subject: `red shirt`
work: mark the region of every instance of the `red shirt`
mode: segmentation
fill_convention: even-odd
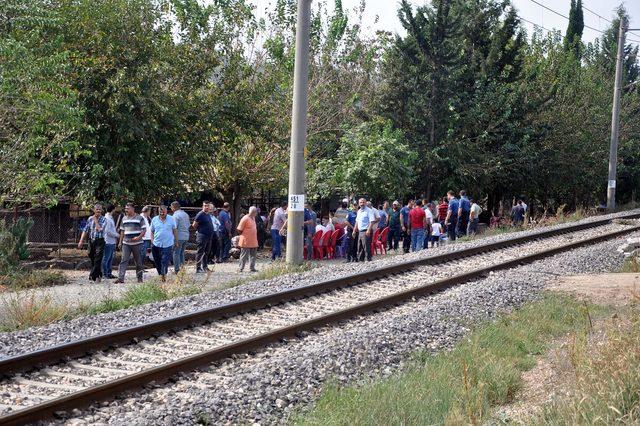
[[[409,213],[409,220],[411,229],[415,229],[424,228],[424,223],[426,214],[424,210],[420,207],[415,206]]]
[[[442,203],[438,205],[437,210],[439,220],[441,221],[445,220],[447,215],[448,205],[447,203]]]

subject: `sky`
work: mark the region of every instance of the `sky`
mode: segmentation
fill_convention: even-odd
[[[570,0],[512,0],[513,4],[518,11],[521,18],[535,23],[547,29],[559,29],[564,34],[568,21],[564,18],[555,14],[536,3],[537,2],[566,16],[569,14]],[[402,33],[402,28],[397,17],[398,0],[367,0],[363,25],[366,32],[373,34],[378,30],[385,30]],[[585,25],[602,31],[606,29],[609,24],[605,19],[611,19],[621,0],[583,0],[583,6],[594,12],[584,9],[584,17]],[[624,3],[631,17],[630,28],[640,28],[640,0],[626,0]],[[597,31],[585,27],[583,41],[588,42],[595,40],[601,34]],[[274,0],[252,0],[260,13]],[[351,9],[360,5],[360,0],[342,0],[344,9]],[[640,30],[628,35],[630,42],[637,41],[640,45]],[[523,21],[529,35],[533,33],[533,25]],[[415,5],[422,5],[427,0],[409,0]],[[329,5],[333,5],[333,0],[328,0]]]

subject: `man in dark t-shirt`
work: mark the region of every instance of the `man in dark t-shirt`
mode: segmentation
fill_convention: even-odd
[[[211,243],[213,232],[213,224],[209,215],[210,205],[210,201],[204,201],[202,209],[196,216],[192,225],[196,230],[197,255],[196,262],[196,273],[202,273],[208,271],[208,258],[211,247]]]

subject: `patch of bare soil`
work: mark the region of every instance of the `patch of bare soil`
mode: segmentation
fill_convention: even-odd
[[[581,275],[562,277],[546,287],[551,290],[566,292],[591,303],[609,306],[624,306],[629,304],[632,298],[632,292],[640,293],[640,273],[614,273],[610,274],[588,275]]]
[[[523,386],[512,404],[500,407],[496,411],[495,416],[501,423],[518,424],[528,424],[539,415],[547,404],[570,397],[573,391],[575,380],[575,373],[571,360],[572,336],[565,336],[550,344],[551,349],[544,355],[538,358],[536,366],[522,375]],[[632,293],[640,294],[640,273],[619,273],[617,274],[585,275],[562,277],[547,286],[549,290],[569,293],[589,303],[617,307],[611,317],[594,320],[592,332],[589,337],[590,344],[602,344],[606,338],[605,330],[611,326],[622,327],[628,325],[624,317],[625,307],[633,301]]]

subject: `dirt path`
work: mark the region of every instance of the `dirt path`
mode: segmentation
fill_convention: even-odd
[[[542,413],[546,405],[571,396],[576,378],[571,359],[572,337],[564,336],[551,344],[551,348],[545,355],[538,357],[536,366],[522,375],[523,387],[516,397],[514,403],[496,409],[496,417],[503,422],[518,424],[525,424]],[[615,307],[611,316],[594,320],[593,327],[589,340],[596,345],[606,339],[605,330],[613,326],[624,326],[625,320],[619,316],[633,300],[633,293],[640,294],[640,273],[611,273],[613,274],[582,275],[562,277],[548,285],[549,290],[567,293],[589,303]]]

